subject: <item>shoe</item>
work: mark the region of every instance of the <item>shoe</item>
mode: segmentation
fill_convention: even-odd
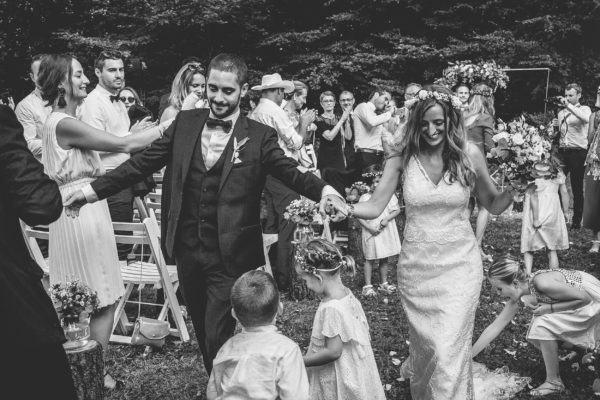
[[[118,390],[123,389],[125,385],[124,381],[112,377],[108,371],[106,371],[104,375],[104,388],[110,390]]]
[[[390,294],[394,292],[398,288],[392,284],[387,283],[389,282],[384,282],[379,286],[378,290],[386,294]]]
[[[365,285],[362,290],[362,295],[366,297],[373,297],[377,296],[377,294],[373,288],[373,286],[371,285]]]
[[[530,391],[530,395],[534,397],[541,397],[550,395],[563,393],[565,392],[565,388],[564,384],[560,381],[559,382],[545,381],[542,385]]]
[[[600,249],[600,241],[598,240],[592,240],[592,246],[588,251],[588,253],[598,253]]]

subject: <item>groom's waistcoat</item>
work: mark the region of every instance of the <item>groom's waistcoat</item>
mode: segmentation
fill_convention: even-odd
[[[225,162],[225,150],[216,164],[208,171],[205,166],[202,155],[201,138],[198,138],[193,153],[190,166],[184,187],[180,223],[177,240],[189,248],[203,252],[203,258],[209,264],[221,263],[221,257],[219,248],[218,237],[217,205],[220,179]]]

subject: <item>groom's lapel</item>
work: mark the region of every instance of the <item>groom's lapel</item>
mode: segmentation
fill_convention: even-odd
[[[228,142],[226,147],[224,151],[225,160],[223,161],[225,162],[220,181],[219,188],[219,192],[224,184],[233,166],[233,149],[234,137],[238,144],[248,136],[247,132],[248,124],[246,117],[240,115],[237,120],[233,130],[232,136]]]
[[[181,130],[181,137],[180,142],[183,147],[181,155],[182,183],[184,185],[190,165],[192,156],[198,140],[200,139],[202,131],[210,111],[202,109],[180,122],[186,122],[177,130]]]

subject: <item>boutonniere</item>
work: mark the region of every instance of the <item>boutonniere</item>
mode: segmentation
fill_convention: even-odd
[[[235,164],[243,162],[239,159],[239,154],[241,150],[243,150],[244,146],[245,146],[249,139],[249,137],[247,137],[243,138],[239,143],[235,137],[234,136],[233,149],[233,153],[231,161]]]

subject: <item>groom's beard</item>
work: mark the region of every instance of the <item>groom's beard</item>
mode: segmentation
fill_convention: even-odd
[[[210,108],[214,116],[220,119],[226,118],[231,115],[236,111],[239,106],[241,98],[241,93],[234,103],[224,102],[215,102],[208,98]],[[217,111],[217,106],[221,109]]]

